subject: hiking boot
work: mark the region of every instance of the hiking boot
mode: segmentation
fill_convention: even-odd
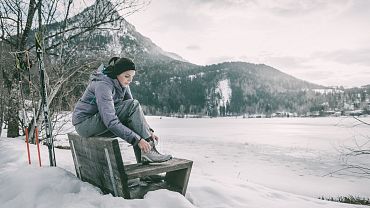
[[[157,163],[161,163],[172,159],[172,157],[171,155],[167,155],[159,153],[156,148],[153,141],[150,141],[149,143],[151,146],[152,147],[150,151],[146,153],[142,151],[141,154],[141,160],[142,164]]]

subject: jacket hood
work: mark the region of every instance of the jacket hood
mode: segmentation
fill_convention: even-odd
[[[102,81],[107,80],[107,82],[110,78],[103,74],[103,72],[104,68],[105,68],[103,64],[102,63],[94,73],[90,75],[90,81]],[[106,79],[107,78],[109,79]]]
[[[102,81],[112,85],[117,88],[119,88],[123,89],[126,87],[122,87],[117,79],[113,79],[102,73],[105,68],[104,64],[101,64],[95,72],[96,73],[91,74],[90,76],[90,80],[91,82],[96,81]]]

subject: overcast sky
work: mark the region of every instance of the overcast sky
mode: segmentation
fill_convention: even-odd
[[[328,85],[360,86],[370,83],[370,0],[152,0],[150,5],[146,9],[127,17],[128,21],[134,25],[139,32],[148,37],[164,50],[176,53],[192,63],[203,65],[212,64],[227,61],[242,61],[254,63],[264,63],[299,78],[319,84]]]

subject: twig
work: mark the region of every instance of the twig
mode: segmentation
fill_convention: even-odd
[[[370,125],[370,123],[365,122],[360,119],[356,118],[358,117],[353,116],[354,119],[366,125]]]

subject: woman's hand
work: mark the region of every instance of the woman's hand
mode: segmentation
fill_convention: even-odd
[[[141,139],[138,144],[139,147],[142,151],[146,153],[150,151],[151,150],[151,146],[145,139]]]
[[[160,137],[156,136],[151,130],[151,136],[153,140],[158,142],[159,138]]]

